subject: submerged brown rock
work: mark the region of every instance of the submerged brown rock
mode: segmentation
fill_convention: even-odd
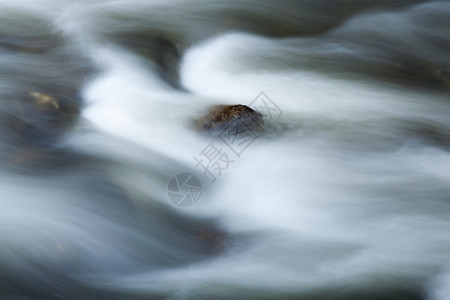
[[[264,123],[262,116],[262,114],[245,105],[239,105],[221,106],[213,107],[207,114],[196,122],[197,127],[201,130],[216,133],[221,131],[233,125],[238,125],[244,128],[258,132],[262,132]]]
[[[30,91],[27,93],[21,93],[10,99],[8,107],[9,114],[0,113],[0,125],[7,128],[8,131],[14,133],[14,138],[11,142],[16,142],[20,147],[49,148],[59,140],[67,131],[73,123],[80,112],[72,99],[59,95],[58,99],[53,94],[36,91]]]

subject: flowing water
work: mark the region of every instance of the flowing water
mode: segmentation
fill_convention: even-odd
[[[450,300],[450,16],[450,1],[395,0],[285,0],[281,1],[143,0],[91,1],[83,0],[0,0],[0,299],[414,299]],[[218,104],[243,104],[258,103],[271,105],[272,110],[266,110],[265,131],[237,154],[219,138],[199,133],[192,123],[211,107]],[[180,207],[170,201],[171,178],[180,173],[192,174],[201,181],[202,191],[194,206]],[[227,169],[205,171],[195,160],[214,145],[229,159]],[[54,96],[46,103],[36,95]]]

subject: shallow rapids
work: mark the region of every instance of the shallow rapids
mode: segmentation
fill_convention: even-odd
[[[297,299],[450,300],[450,55],[450,1],[400,0],[396,1],[318,0],[289,1],[109,0],[102,1],[0,0],[0,299]],[[252,106],[264,115],[264,133],[247,136],[237,144],[227,135],[212,136],[200,132],[193,124],[212,106],[238,104]],[[206,154],[221,151],[221,168],[205,168]]]

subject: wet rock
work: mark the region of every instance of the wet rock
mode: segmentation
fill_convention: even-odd
[[[173,87],[179,89],[181,88],[180,82],[179,71],[180,65],[181,55],[177,47],[173,43],[166,39],[162,37],[157,37],[155,40],[156,50],[157,48],[155,61],[158,67],[158,72],[161,78],[162,78],[169,84]]]
[[[262,114],[245,105],[232,105],[228,106],[217,106],[213,108],[203,117],[196,121],[196,127],[201,130],[216,134],[232,126],[236,126],[240,128],[240,130],[251,130],[257,133],[262,133],[264,124]]]
[[[402,131],[407,140],[414,141],[436,147],[439,147],[445,149],[450,149],[450,133],[445,129],[436,124],[430,124],[423,122],[418,121],[414,123],[406,123],[406,127]]]
[[[138,32],[136,33],[128,33],[115,36],[112,38],[123,46],[130,49],[139,55],[146,58],[150,62],[147,67],[154,68],[158,76],[173,88],[178,89],[183,89],[180,82],[180,77],[179,73],[182,50],[180,46],[176,44],[176,37],[165,37],[155,32]]]
[[[202,226],[197,227],[195,231],[196,235],[200,240],[207,248],[210,254],[216,254],[224,250],[224,247],[228,238],[226,233],[215,226],[211,224],[205,224]]]
[[[30,96],[34,99],[35,103],[41,108],[47,109],[48,108],[58,110],[60,109],[57,99],[49,95],[37,92],[30,92]]]
[[[67,99],[58,99],[52,95],[35,91],[28,92],[30,93],[20,95],[10,100],[10,112],[2,120],[3,125],[6,126],[14,139],[13,143],[24,147],[29,147],[48,148],[58,141],[61,136],[65,133],[78,115],[79,110],[74,108]]]

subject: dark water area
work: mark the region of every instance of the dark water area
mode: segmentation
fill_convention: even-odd
[[[450,300],[450,57],[450,1],[364,0],[237,1],[160,0],[100,1],[2,0],[0,10],[0,299],[225,299]],[[204,134],[192,125],[214,106],[240,104],[252,106],[264,115],[264,131],[255,134],[248,145],[233,149],[221,133],[215,136]],[[222,164],[227,158],[227,169],[204,169],[198,158],[216,148],[220,147]]]

